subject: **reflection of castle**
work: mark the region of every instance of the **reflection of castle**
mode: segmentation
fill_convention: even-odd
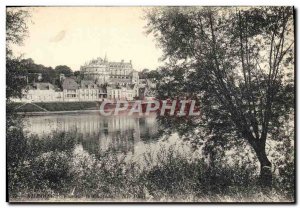
[[[102,117],[97,114],[72,114],[68,115],[56,115],[28,117],[27,120],[26,130],[33,134],[36,134],[40,136],[49,134],[53,131],[64,132],[75,132],[82,137],[84,147],[93,151],[99,151],[104,152],[110,150],[125,152],[134,151],[134,144],[140,140],[142,135],[148,135],[148,133],[154,134],[156,131],[156,126],[153,117],[137,118],[139,117],[120,116]]]

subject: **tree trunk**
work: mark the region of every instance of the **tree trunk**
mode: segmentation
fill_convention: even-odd
[[[260,163],[260,181],[259,181],[261,186],[264,190],[268,190],[271,188],[272,184],[272,176],[271,163],[268,158],[266,154],[265,145],[265,141],[261,140],[263,141],[256,142],[254,146],[253,144],[253,147],[256,153],[258,159]]]

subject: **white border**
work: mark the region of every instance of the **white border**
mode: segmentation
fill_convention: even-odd
[[[240,6],[267,5],[271,6],[288,5],[296,5],[298,1],[294,0],[285,0],[287,1],[277,0],[270,1],[266,0],[251,0],[253,1],[239,0],[224,1],[218,0],[184,0],[186,1],[178,0],[162,0],[158,1],[148,0],[101,0],[103,1],[95,0],[91,0],[87,1],[83,0],[66,0],[62,1],[58,0],[5,0],[0,4],[9,5],[72,5],[83,6],[88,5],[92,6],[99,5],[109,6],[113,5],[118,6],[137,6],[141,5],[145,6],[164,5],[189,5],[212,6],[234,6],[232,5]]]
[[[0,94],[1,100],[0,107],[2,115],[0,118],[0,131],[1,135],[0,140],[0,151],[1,155],[0,160],[1,167],[0,168],[0,176],[1,180],[0,185],[0,207],[7,207],[12,206],[5,202],[6,198],[6,184],[5,177],[6,173],[5,162],[5,119],[5,79],[6,81],[5,72],[5,12],[6,6],[14,5],[23,6],[74,6],[143,6],[176,5],[190,5],[213,6],[223,6],[227,5],[231,6],[270,5],[277,6],[282,5],[291,6],[295,6],[297,11],[299,8],[299,0],[275,0],[271,2],[270,0],[233,0],[229,1],[213,0],[162,0],[158,1],[150,0],[102,0],[103,1],[95,0],[63,0],[65,1],[57,0],[2,0],[0,3],[0,45],[2,46],[0,52],[1,63],[0,86]],[[297,200],[299,200],[299,173],[297,170]],[[300,142],[297,140],[297,150],[300,150]],[[297,168],[299,165],[299,151],[297,157]],[[298,84],[299,86],[300,75],[298,72],[297,75]],[[27,207],[32,205],[16,205],[19,207]],[[66,207],[75,206],[72,204],[70,205],[62,205],[62,207]],[[290,207],[290,205],[282,205],[279,207]],[[296,23],[297,23],[296,28],[299,27],[298,17]],[[295,53],[297,54],[296,60],[299,60],[299,53]],[[297,97],[299,97],[299,91],[297,85]],[[99,205],[102,207],[107,207],[112,205]],[[35,205],[35,207],[42,207],[45,205]],[[235,205],[235,207],[242,207],[245,205]],[[297,49],[299,45],[299,40],[297,42]],[[199,206],[211,206],[202,204]],[[298,120],[297,129],[300,125]],[[128,207],[132,205],[123,205],[123,206]],[[100,206],[95,204],[89,206]],[[175,205],[180,207],[185,205]],[[299,114],[299,110],[297,110],[297,115]],[[221,205],[212,205],[216,207]],[[225,206],[233,206],[231,205],[222,205]],[[257,207],[261,207],[261,205],[257,205]],[[145,206],[152,206],[150,205],[142,205]],[[297,35],[297,40],[298,40],[298,33]],[[84,206],[83,204],[78,206]],[[270,204],[265,206],[271,206]],[[121,206],[121,205],[114,205],[117,206]],[[299,16],[299,14],[295,17]],[[297,106],[298,108],[299,102]]]

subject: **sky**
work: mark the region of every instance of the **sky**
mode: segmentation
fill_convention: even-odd
[[[79,70],[81,65],[90,60],[99,57],[104,58],[105,53],[109,61],[119,61],[123,60],[126,62],[132,61],[134,69],[140,71],[145,68],[154,69],[163,64],[158,60],[162,55],[162,51],[155,45],[157,44],[152,35],[146,35],[145,30],[146,20],[143,19],[144,11],[145,7],[47,7],[27,7],[31,14],[31,17],[28,22],[28,26],[29,32],[22,46],[15,46],[13,49],[16,55],[23,55],[23,58],[32,58],[35,63],[53,67],[60,65],[67,65],[74,71]]]

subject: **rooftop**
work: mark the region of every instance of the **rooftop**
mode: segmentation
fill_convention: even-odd
[[[96,83],[94,81],[90,80],[81,80],[81,88],[84,89],[93,88],[97,88],[98,87]]]
[[[79,86],[75,80],[76,79],[70,78],[66,78],[63,80],[62,87],[64,89],[71,90],[75,90],[79,88]]]
[[[33,85],[28,87],[30,88],[28,89],[32,89],[45,90],[55,90],[55,86],[48,82],[39,82],[37,83],[33,83]]]
[[[101,59],[103,58],[98,57],[98,58],[90,60],[91,61],[86,62],[83,66],[88,66],[103,65],[107,65],[107,66],[112,68],[113,67],[118,67],[123,68],[127,67],[132,68],[132,63],[131,59],[129,62],[124,62],[124,60],[122,60],[119,62],[111,62],[107,61],[107,58]]]

